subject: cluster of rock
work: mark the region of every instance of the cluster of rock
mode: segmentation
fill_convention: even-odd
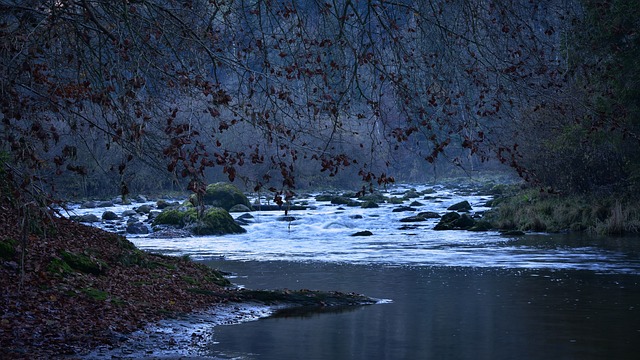
[[[407,223],[400,227],[399,230],[414,229],[418,226],[412,224],[426,221],[430,219],[440,219],[433,229],[436,230],[454,230],[487,231],[493,228],[490,222],[481,219],[479,215],[475,216],[471,215],[472,207],[468,201],[462,201],[447,208],[447,212],[442,215],[431,211],[419,212],[415,215],[410,216],[400,219],[400,223]],[[401,205],[391,211],[396,212],[417,212],[419,207],[424,204],[412,199],[422,197],[426,200],[436,200],[429,195],[436,191],[432,189],[427,189],[421,192],[411,189],[402,194],[395,194],[399,196],[393,196],[387,197],[379,193],[369,194],[365,196],[357,197],[352,193],[347,193],[339,195],[320,195],[316,197],[316,201],[328,201],[332,204],[353,207],[358,206],[364,208],[377,208],[383,203],[396,204]],[[369,231],[362,231],[352,234],[352,236],[369,236],[374,234]],[[413,200],[408,206],[403,204],[409,200]]]
[[[74,218],[79,222],[102,222],[108,230],[132,234],[150,234],[159,237],[181,237],[195,235],[218,235],[240,233],[247,231],[241,226],[251,223],[253,218],[250,211],[289,210],[305,210],[308,206],[288,204],[282,207],[277,205],[252,205],[246,195],[231,183],[215,183],[207,186],[206,193],[199,197],[193,195],[182,203],[160,200],[153,204],[143,197],[133,199],[143,204],[118,214],[109,210],[104,212],[101,218],[95,215],[86,215]],[[439,219],[433,230],[455,230],[486,231],[492,229],[491,223],[482,219],[479,214],[472,214],[472,205],[466,200],[450,206],[444,214],[428,211],[418,212],[418,208],[424,205],[417,198],[430,201],[443,201],[431,195],[436,191],[430,188],[420,192],[413,189],[403,192],[386,196],[380,193],[371,193],[360,197],[355,193],[331,194],[317,195],[315,200],[319,202],[329,202],[334,205],[351,207],[376,208],[383,204],[394,204],[399,205],[391,211],[415,213],[399,220],[402,224],[401,230],[418,228],[418,223],[433,219]],[[105,202],[89,202],[82,204],[83,208],[108,207],[118,205],[115,200]],[[286,213],[278,219],[284,221],[296,221],[294,217]],[[374,234],[369,231],[362,231],[351,235],[355,236],[369,236]],[[245,213],[235,219],[229,214],[235,212]]]
[[[93,214],[72,217],[73,220],[86,223],[103,222],[106,229],[131,234],[148,234],[152,232],[156,236],[182,237],[192,235],[219,235],[246,232],[229,213],[235,211],[251,211],[251,205],[247,197],[235,186],[225,183],[217,183],[208,185],[206,193],[200,200],[203,204],[198,204],[198,199],[194,196],[182,203],[159,200],[154,204],[146,203],[118,214],[110,210],[104,211],[101,218]],[[82,208],[112,207],[119,204],[113,201],[104,201],[102,202],[88,202],[81,204]],[[149,202],[143,197],[135,200],[142,202]]]

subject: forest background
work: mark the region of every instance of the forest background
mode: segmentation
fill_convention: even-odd
[[[632,0],[455,1],[435,0],[405,1],[304,1],[149,0],[123,1],[91,0],[19,1],[0,0],[0,114],[3,128],[0,149],[8,176],[18,184],[25,199],[43,193],[71,197],[91,197],[186,190],[202,192],[207,182],[229,179],[247,191],[269,190],[278,196],[292,189],[328,186],[348,187],[439,179],[445,175],[491,170],[513,172],[545,192],[569,194],[601,193],[634,194],[640,185],[640,149],[638,142],[640,93],[639,6]]]

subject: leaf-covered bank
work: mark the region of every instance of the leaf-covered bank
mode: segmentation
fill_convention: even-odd
[[[533,188],[516,190],[512,188],[492,201],[493,209],[486,215],[497,228],[505,230],[516,230],[540,232],[583,231],[604,235],[618,235],[640,232],[640,203],[634,194],[554,194]]]
[[[24,359],[44,359],[83,354],[100,345],[115,347],[127,340],[127,334],[159,319],[170,318],[198,310],[210,309],[217,304],[231,302],[274,303],[304,306],[338,306],[374,303],[371,299],[359,295],[328,292],[292,291],[250,291],[226,287],[231,284],[217,271],[183,257],[162,256],[141,251],[123,237],[57,217],[36,218],[34,208],[30,219],[20,212],[21,206],[15,206],[5,192],[0,200],[0,284],[2,291],[0,298],[0,358]],[[23,253],[24,229],[28,230]],[[24,219],[29,220],[24,227]]]

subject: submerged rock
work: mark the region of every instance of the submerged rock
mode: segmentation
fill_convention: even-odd
[[[366,230],[364,231],[360,231],[350,235],[351,236],[371,236],[374,234],[370,231]]]
[[[420,222],[428,220],[418,215],[414,215],[416,216],[412,216],[400,219],[399,221],[402,222]]]
[[[438,213],[430,211],[425,211],[427,212],[421,212],[417,215],[421,217],[422,217],[426,219],[440,218],[441,217]]]
[[[417,209],[412,207],[406,206],[400,206],[402,207],[395,208],[391,211],[394,212],[401,212],[416,211]]]

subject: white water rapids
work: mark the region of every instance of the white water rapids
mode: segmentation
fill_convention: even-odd
[[[435,192],[405,201],[402,205],[385,204],[373,209],[333,205],[325,201],[315,201],[315,193],[299,197],[298,201],[308,205],[308,210],[290,211],[293,221],[282,221],[284,211],[254,211],[248,225],[243,225],[247,232],[239,235],[207,236],[180,238],[156,238],[144,235],[127,236],[140,249],[174,255],[187,255],[197,260],[217,258],[241,261],[312,261],[357,264],[372,264],[390,266],[453,266],[458,267],[591,270],[601,273],[623,273],[640,274],[640,261],[635,251],[629,253],[613,247],[599,246],[602,242],[582,235],[550,234],[530,234],[518,237],[505,237],[496,231],[476,232],[458,230],[442,231],[433,230],[438,218],[416,223],[404,223],[399,220],[424,211],[433,211],[442,215],[450,205],[467,199],[473,208],[471,215],[490,210],[484,205],[490,197],[469,194],[468,190],[438,186],[399,186],[390,189],[383,195],[399,197],[411,187],[419,192],[432,188]],[[70,215],[96,214],[99,218],[105,210],[110,210],[118,214],[142,204],[95,209],[81,209],[76,205],[71,208]],[[415,211],[393,212],[397,207],[410,205],[415,200],[423,205],[413,206]],[[350,236],[357,232],[366,230],[372,232],[373,236]],[[109,226],[109,221],[93,224],[104,228]],[[236,218],[243,214],[233,213]]]

